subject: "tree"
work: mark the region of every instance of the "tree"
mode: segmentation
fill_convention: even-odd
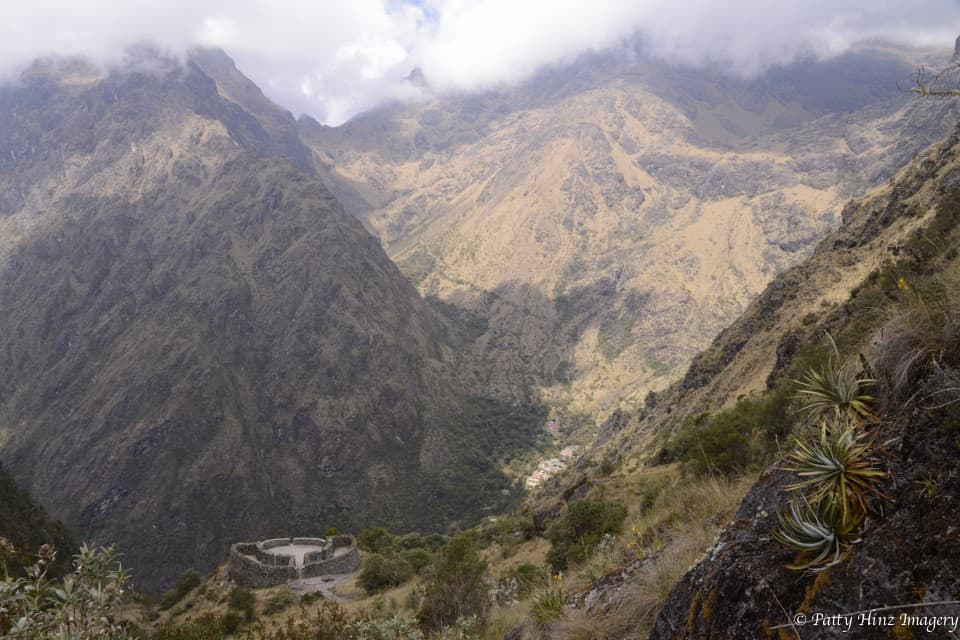
[[[428,570],[425,581],[423,604],[418,616],[422,623],[430,629],[440,629],[454,625],[458,620],[474,616],[482,622],[485,618],[489,598],[485,582],[487,563],[480,554],[473,537],[461,532],[439,550],[433,565]]]
[[[923,66],[919,67],[914,74],[914,86],[910,88],[910,91],[922,96],[949,97],[953,97],[960,96],[960,89],[956,89],[942,88],[940,85],[945,71],[954,68],[960,67],[960,64],[955,64],[942,71],[932,74]]]

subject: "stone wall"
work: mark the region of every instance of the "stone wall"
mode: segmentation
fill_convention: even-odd
[[[360,567],[360,558],[358,550],[355,545],[347,552],[342,554],[321,562],[306,565],[302,570],[302,578],[309,578],[332,574],[340,574],[353,572]]]
[[[258,545],[261,549],[265,550],[277,547],[289,545],[291,544],[292,540],[291,538],[279,538],[277,539],[270,539],[259,542]]]
[[[304,566],[325,560],[332,556],[332,548],[330,549],[325,549],[308,553],[304,555]]]
[[[265,565],[243,552],[257,549],[257,545],[252,543],[242,543],[231,546],[228,563],[228,575],[238,584],[248,587],[261,588],[273,586],[293,580],[298,577],[296,568],[289,566],[271,566]]]
[[[258,545],[254,554],[257,560],[264,565],[273,566],[289,566],[293,564],[292,560],[292,556],[283,554],[274,554],[268,553]],[[277,546],[284,546],[282,545],[274,545]]]
[[[228,563],[228,575],[239,585],[256,588],[263,588],[285,583],[300,578],[309,578],[332,574],[351,573],[360,567],[360,558],[354,537],[347,535],[338,535],[325,540],[320,538],[278,538],[255,543],[237,543],[231,546]],[[324,546],[324,549],[304,554],[304,568],[299,570],[293,566],[293,558],[289,555],[273,555],[264,550],[291,544]],[[348,547],[346,552],[334,555],[334,549]]]

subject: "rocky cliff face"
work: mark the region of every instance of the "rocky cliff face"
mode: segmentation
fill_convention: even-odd
[[[292,118],[261,100],[259,110],[244,107],[258,98],[221,56],[204,55],[183,64],[146,53],[130,70],[103,76],[77,62],[36,65],[17,86],[0,89],[0,444],[4,465],[21,484],[85,539],[118,543],[141,588],[157,589],[191,565],[205,570],[221,559],[232,540],[373,524],[434,527],[511,499],[488,453],[503,444],[487,416],[513,414],[493,400],[465,405],[472,386],[454,354],[458,332],[430,310],[356,219],[346,215],[323,184],[300,169],[305,148],[292,136]],[[508,434],[512,447],[523,448],[525,422]],[[485,434],[489,440],[467,450],[462,445]]]
[[[960,481],[953,465],[943,465],[958,455],[956,411],[927,411],[925,406],[912,406],[907,413],[881,427],[878,438],[891,443],[888,464],[890,501],[877,501],[862,540],[845,552],[839,564],[815,575],[786,569],[796,556],[771,536],[779,526],[776,515],[789,500],[782,488],[797,478],[774,468],[761,477],[705,559],[673,589],[658,618],[650,639],[698,638],[947,638],[954,624],[941,622],[927,629],[928,624],[907,620],[904,615],[923,617],[960,616],[960,606],[956,602],[960,587],[956,513]],[[928,392],[945,388],[946,380],[928,380]]]

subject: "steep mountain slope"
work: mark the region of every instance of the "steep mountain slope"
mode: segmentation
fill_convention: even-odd
[[[533,380],[545,387],[548,402],[590,411],[641,398],[651,388],[661,388],[681,372],[691,356],[734,319],[778,271],[798,262],[838,221],[843,201],[888,177],[918,151],[948,132],[956,105],[911,103],[896,87],[927,54],[874,45],[827,62],[804,62],[746,83],[710,71],[684,70],[630,55],[595,55],[567,68],[547,72],[524,86],[481,95],[439,98],[428,104],[381,110],[332,130],[304,120],[300,127],[337,195],[381,237],[388,252],[424,293],[487,319],[490,328],[475,345],[477,356],[488,358],[492,387],[503,388]]]
[[[202,70],[210,58],[178,63],[145,51],[128,69],[103,77],[80,63],[38,63],[17,86],[0,89],[0,444],[4,465],[22,486],[86,539],[118,543],[142,588],[157,589],[191,565],[205,570],[221,559],[230,541],[381,523],[396,527],[437,527],[511,499],[493,458],[522,449],[537,422],[493,398],[473,398],[471,377],[455,356],[460,332],[430,310],[356,219],[345,214],[324,185],[295,166],[300,146],[283,133],[283,118],[262,126],[272,111],[248,112]]]
[[[955,462],[960,449],[960,294],[957,287],[960,276],[960,132],[956,132],[897,177],[888,190],[845,208],[843,228],[819,247],[812,259],[775,281],[751,311],[713,344],[711,354],[731,353],[716,363],[723,368],[708,378],[706,395],[724,397],[728,391],[744,389],[733,381],[750,367],[769,372],[771,382],[813,345],[816,331],[829,330],[847,354],[859,356],[868,373],[877,377],[878,417],[872,438],[882,444],[885,496],[872,498],[863,538],[850,546],[835,564],[817,574],[793,572],[785,567],[797,556],[770,537],[789,498],[784,487],[797,479],[780,464],[765,471],[710,552],[671,592],[650,638],[753,637],[949,637],[957,627],[941,617],[960,615],[955,511],[960,492]],[[822,316],[805,328],[796,320],[812,301]],[[839,300],[835,285],[852,277],[857,285]],[[730,348],[749,332],[753,334],[737,349]],[[876,608],[873,617],[857,613]],[[690,402],[681,390],[678,403]],[[775,353],[769,348],[778,336]]]
[[[956,599],[958,591],[953,512],[960,496],[956,470],[960,398],[960,279],[960,130],[956,132],[918,157],[885,186],[844,207],[841,227],[823,240],[810,257],[776,277],[738,319],[697,356],[682,379],[664,391],[650,396],[642,412],[618,412],[604,426],[594,448],[577,463],[578,481],[600,496],[631,477],[626,469],[607,482],[597,470],[602,464],[648,470],[647,481],[663,463],[664,445],[683,432],[693,437],[705,456],[720,449],[732,461],[749,461],[759,440],[771,440],[773,459],[791,449],[791,436],[806,437],[803,414],[790,411],[788,431],[772,436],[781,425],[766,423],[746,407],[789,403],[795,377],[812,365],[825,362],[828,331],[842,355],[879,381],[871,390],[880,422],[870,429],[881,452],[877,462],[886,473],[880,488],[887,498],[872,497],[862,538],[842,554],[840,563],[819,574],[787,570],[798,555],[772,538],[789,496],[784,487],[798,480],[779,463],[748,479],[757,481],[734,514],[712,513],[702,527],[726,526],[715,542],[694,540],[697,563],[661,601],[650,597],[650,583],[671,570],[664,567],[696,532],[660,531],[660,549],[637,558],[569,602],[569,609],[609,637],[632,638],[654,625],[651,638],[925,637],[918,628],[886,623],[811,628],[792,624],[794,614],[842,614],[890,605],[911,605]],[[545,514],[569,491],[570,483],[547,486],[536,505]],[[914,610],[892,610],[883,614],[956,615],[957,610],[926,605]],[[707,433],[712,416],[725,416],[725,432]],[[652,488],[632,484],[629,495],[645,496]],[[942,625],[928,637],[948,637]],[[719,455],[706,464],[717,472]],[[665,492],[667,503],[677,494]]]

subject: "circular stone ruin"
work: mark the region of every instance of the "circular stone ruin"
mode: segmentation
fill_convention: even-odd
[[[350,573],[359,569],[360,559],[355,539],[348,535],[339,535],[326,538],[276,538],[255,542],[237,543],[231,546],[228,564],[228,574],[233,581],[242,586],[259,588],[273,586],[297,580],[328,575]]]

